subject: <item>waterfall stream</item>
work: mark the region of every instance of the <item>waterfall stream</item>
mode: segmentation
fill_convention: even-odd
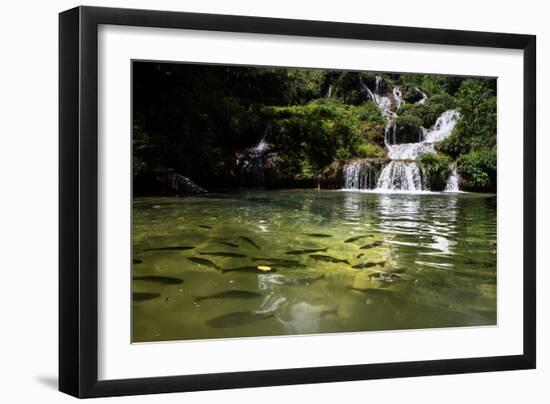
[[[271,147],[270,145],[266,140],[268,133],[268,129],[266,129],[262,137],[256,145],[251,147],[245,152],[241,161],[240,160],[241,174],[241,186],[246,187],[259,188],[263,189],[265,186],[264,171],[266,163],[266,155],[269,151]]]
[[[402,98],[402,92],[399,86],[393,86],[391,94],[381,87],[382,80],[381,76],[376,76],[374,92],[367,86],[361,77],[359,82],[371,101],[375,102],[386,122],[384,139],[390,162],[385,165],[377,180],[373,179],[376,174],[368,160],[363,159],[350,161],[343,167],[344,189],[353,190],[368,190],[412,192],[429,191],[423,172],[416,161],[423,153],[436,153],[435,144],[441,142],[451,134],[460,116],[456,110],[448,110],[439,116],[431,129],[420,127],[418,142],[414,143],[397,143],[397,114],[393,109],[397,110],[405,102]],[[451,173],[447,181],[446,191],[453,192],[458,192],[458,177],[455,163],[450,166]],[[427,95],[416,88],[423,96],[416,104],[424,104],[428,99]]]
[[[450,167],[451,173],[447,181],[445,191],[448,192],[459,192],[458,181],[458,177],[456,163],[452,163]]]

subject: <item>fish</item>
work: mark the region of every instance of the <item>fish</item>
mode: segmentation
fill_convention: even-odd
[[[361,253],[357,255],[356,258],[357,259],[362,257],[363,255],[364,257],[364,253]]]
[[[180,284],[184,282],[182,279],[171,277],[164,276],[150,275],[146,275],[144,276],[139,276],[133,277],[133,280],[138,280],[150,282],[158,283],[166,285],[171,284]]]
[[[188,257],[188,261],[189,260],[196,264],[214,268],[216,269],[220,269],[220,267],[218,265],[211,261],[207,259],[196,257]]]
[[[224,241],[220,240],[214,240],[214,242],[220,244],[230,247],[234,248],[238,248],[240,246],[234,243]]]
[[[314,253],[319,252],[326,252],[328,249],[328,247],[325,248],[311,249],[294,250],[288,251],[285,253],[288,255],[298,255]]]
[[[335,307],[331,309],[329,309],[323,310],[319,312],[319,316],[322,318],[326,317],[326,316],[331,314],[338,315],[338,306]]]
[[[296,263],[290,262],[262,262],[261,261],[260,266],[267,265],[272,265],[276,266],[280,268],[305,268],[308,266],[307,265],[297,262]]]
[[[282,282],[284,285],[291,286],[308,286],[312,284],[317,281],[325,278],[325,275],[321,275],[316,277],[301,278],[297,278],[293,279],[287,278]]]
[[[144,250],[146,251],[181,251],[190,250],[196,248],[193,246],[167,246],[169,247],[165,247],[151,248]]]
[[[260,313],[252,311],[242,311],[240,312],[233,312],[226,314],[210,319],[206,321],[206,325],[213,328],[225,328],[238,326],[261,320],[271,318],[275,316],[274,313]]]
[[[311,237],[324,238],[333,237],[333,235],[321,233],[302,233],[303,235]]]
[[[256,249],[261,250],[261,247],[251,239],[247,237],[243,236],[239,236],[240,239],[255,247]]]
[[[132,297],[133,302],[139,302],[154,299],[159,297],[161,293],[157,293],[137,292],[133,292]]]
[[[366,268],[370,268],[376,266],[385,266],[386,262],[387,261],[383,261],[379,262],[366,262],[357,264],[352,266],[352,268],[359,269]]]
[[[368,244],[366,244],[360,247],[360,249],[368,249],[373,248],[379,246],[383,244],[383,241],[379,240]]]
[[[270,272],[270,273],[275,272],[276,272],[276,269],[270,267],[258,266],[240,266],[242,267],[226,268],[222,268],[221,271],[222,273],[231,272],[238,272],[253,273],[258,274]]]
[[[139,259],[134,258],[133,260],[132,258],[132,263],[135,264],[141,264],[143,261]]]
[[[349,265],[350,265],[349,261],[345,259],[340,259],[327,255],[313,254],[308,256],[312,258],[313,259],[318,260],[326,262],[337,263],[345,263]]]
[[[358,292],[370,294],[376,294],[390,296],[395,294],[395,291],[394,291],[390,289],[368,288],[356,288],[348,285],[347,289]]]
[[[376,272],[374,273],[369,275],[369,278],[373,279],[373,278],[380,281],[388,282],[392,282],[397,279],[401,279],[399,274],[384,272]]]
[[[200,224],[195,225],[198,227],[200,227],[206,229],[210,229],[208,230],[212,229],[212,227],[208,225]]]
[[[344,242],[347,243],[353,242],[364,238],[369,237],[369,235],[359,235],[361,236],[357,236],[346,239]]]
[[[307,266],[295,260],[283,259],[278,258],[260,257],[251,257],[252,262],[262,261],[260,265],[274,265],[279,267],[290,268],[306,268]]]
[[[248,299],[257,298],[263,296],[261,293],[251,291],[241,290],[228,290],[220,292],[207,296],[199,296],[195,297],[195,302],[199,302],[204,300],[213,299],[238,298],[236,299]]]
[[[284,259],[280,258],[260,257],[251,257],[251,261],[255,262],[256,261],[262,261],[280,264],[298,264],[301,262],[294,260]]]
[[[200,255],[208,255],[222,257],[245,258],[247,256],[246,255],[238,253],[228,252],[200,252]]]

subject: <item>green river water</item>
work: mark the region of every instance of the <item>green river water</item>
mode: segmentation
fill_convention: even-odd
[[[335,191],[290,190],[286,191],[257,191],[176,198],[159,197],[135,198],[133,202],[133,342],[303,334],[489,325],[496,325],[496,199],[495,195],[437,193],[431,194],[364,193]]]

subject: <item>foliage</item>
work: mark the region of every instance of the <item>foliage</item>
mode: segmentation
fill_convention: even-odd
[[[405,112],[399,116],[396,122],[397,142],[400,143],[413,143],[419,141],[422,133],[420,127],[422,123],[419,117],[414,114],[409,112]]]
[[[355,154],[355,157],[366,158],[382,158],[386,157],[386,152],[378,145],[371,143],[362,143],[357,146]]]
[[[460,157],[457,162],[457,170],[463,181],[462,186],[463,189],[473,191],[496,191],[496,180],[497,160],[495,151],[486,149],[474,151]]]
[[[461,118],[452,135],[439,146],[440,151],[458,162],[466,185],[476,189],[488,189],[493,186],[495,177],[488,157],[496,148],[496,80],[472,79],[434,75],[388,74],[330,70],[244,67],[236,66],[133,62],[133,165],[134,187],[137,193],[151,192],[154,179],[170,167],[208,189],[239,187],[240,183],[237,156],[253,146],[265,135],[275,154],[274,177],[286,186],[311,182],[316,172],[334,161],[356,158],[380,158],[386,156],[384,140],[385,121],[377,105],[370,99],[366,87],[373,89],[377,86],[391,97],[391,87],[399,84],[405,101],[397,112],[397,133],[400,142],[417,142],[422,127],[430,128],[444,111],[452,108],[460,110]],[[425,168],[435,184],[443,175],[443,158],[424,157]],[[423,97],[422,92],[430,97],[422,104],[416,103]]]
[[[434,95],[423,104],[416,104],[406,103],[401,106],[397,114],[403,115],[416,116],[420,122],[420,125],[426,128],[432,127],[435,123],[438,117],[444,112],[454,107],[454,99],[447,94],[442,93]]]
[[[475,150],[486,149],[493,149],[496,145],[496,95],[488,82],[480,80],[468,79],[463,81],[461,86],[456,96],[456,103],[458,111],[461,113],[461,118],[454,130],[453,134],[440,144],[440,150],[454,157],[458,157]]]
[[[442,154],[425,153],[420,156],[419,161],[428,183],[430,189],[434,191],[440,191],[444,189],[450,172],[449,165],[450,161],[448,157]]]
[[[342,160],[358,157],[383,157],[385,154],[381,147],[368,141],[383,139],[383,120],[377,108],[373,109],[369,104],[362,106],[347,105],[336,100],[317,100],[305,105],[299,105],[280,107],[272,107],[265,110],[265,115],[271,129],[268,140],[277,145],[280,166],[277,173],[286,180],[297,178],[303,178],[306,172],[312,173],[331,163],[335,159]]]

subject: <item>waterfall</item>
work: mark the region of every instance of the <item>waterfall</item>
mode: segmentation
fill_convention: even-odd
[[[330,98],[332,94],[332,84],[329,84],[329,86],[327,90],[326,97],[324,98]]]
[[[450,135],[456,124],[460,115],[456,110],[448,110],[438,117],[433,127],[429,130],[422,127],[419,136],[419,142],[415,143],[397,144],[386,144],[388,152],[388,157],[392,160],[384,169],[377,184],[376,188],[380,190],[407,191],[419,191],[428,190],[420,169],[416,161],[423,153],[435,153],[435,144],[442,141]]]
[[[368,161],[359,159],[348,162],[343,168],[344,180],[344,189],[354,190],[367,189],[372,189],[376,186],[378,173],[375,167]]]
[[[395,143],[396,139],[396,124],[397,114],[392,111],[392,100],[387,94],[380,91],[380,86],[382,79],[380,76],[376,76],[375,81],[375,92],[371,91],[364,82],[362,76],[359,76],[359,81],[362,88],[367,92],[369,99],[376,103],[382,115],[386,121],[385,130],[385,143],[387,144],[392,142]]]
[[[425,189],[425,182],[419,166],[413,161],[392,160],[383,170],[377,184],[376,189],[389,191],[393,190],[406,191],[421,191]]]
[[[395,87],[394,87],[392,92],[395,100],[396,109],[397,111],[404,102],[404,100],[402,100],[402,93],[400,89],[401,88],[397,86]]]
[[[425,103],[427,101],[428,97],[427,95],[416,87],[415,86],[416,91],[418,91],[422,96],[422,98],[418,101],[415,103],[421,105]]]
[[[271,146],[266,140],[269,129],[267,128],[257,144],[247,149],[243,154],[240,160],[241,176],[242,186],[249,185],[253,187],[263,188],[265,187],[264,172],[266,160],[266,153],[270,150]],[[252,177],[252,184],[245,184],[247,178]]]
[[[451,134],[460,116],[456,110],[448,110],[440,115],[430,130],[420,126],[417,143],[397,144],[397,127],[396,123],[398,116],[394,109],[397,110],[404,103],[401,90],[398,86],[392,87],[391,95],[381,86],[383,78],[376,75],[374,91],[367,86],[361,76],[359,76],[359,83],[367,94],[369,99],[377,105],[386,122],[384,140],[390,161],[383,169],[375,183],[373,179],[376,176],[369,164],[368,160],[355,160],[347,163],[343,168],[344,188],[357,190],[366,189],[374,189],[384,191],[427,191],[428,189],[423,173],[416,161],[423,153],[436,153],[435,144],[441,142]],[[456,164],[451,164],[451,174],[448,179],[446,191],[458,191],[458,177],[456,171]],[[417,88],[415,89],[423,96],[416,104],[424,104],[429,97]]]
[[[450,166],[451,173],[448,178],[445,190],[445,192],[459,192],[457,168],[456,163],[452,163]]]

